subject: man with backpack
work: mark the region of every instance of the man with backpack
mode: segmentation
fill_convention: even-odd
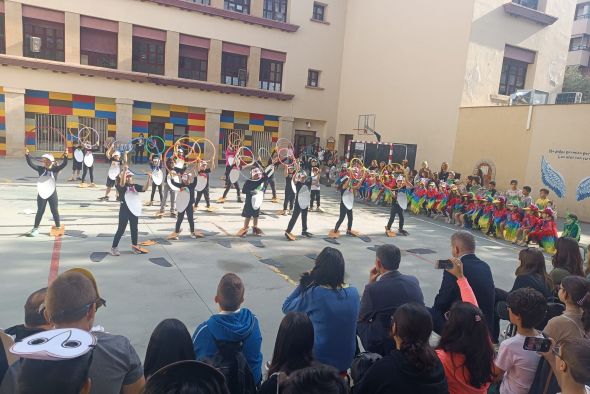
[[[223,276],[219,283],[215,300],[219,307],[220,312],[198,326],[193,335],[192,339],[197,360],[207,362],[219,370],[225,375],[229,390],[233,394],[247,394],[256,392],[256,388],[262,380],[262,373],[261,369],[263,357],[261,351],[262,338],[257,318],[249,309],[240,307],[244,301],[244,286],[242,281],[236,274],[228,273]]]

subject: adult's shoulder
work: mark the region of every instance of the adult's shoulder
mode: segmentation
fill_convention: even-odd
[[[112,355],[123,353],[129,354],[131,352],[136,352],[133,346],[128,338],[122,335],[113,334],[105,332],[92,332],[97,339],[97,349],[101,349],[107,353],[107,354]]]

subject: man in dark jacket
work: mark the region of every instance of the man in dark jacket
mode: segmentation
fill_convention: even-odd
[[[452,256],[458,258],[462,261],[463,265],[464,274],[474,292],[479,306],[486,318],[486,322],[491,334],[494,320],[495,286],[489,265],[475,256],[475,239],[472,234],[464,231],[460,231],[453,234],[451,238]],[[444,315],[456,301],[461,301],[460,289],[456,283],[456,278],[445,270],[443,273],[443,278],[440,289],[435,299],[433,307],[431,309],[435,332],[441,334],[446,322]]]
[[[398,271],[401,259],[401,253],[399,248],[390,244],[377,247],[375,266],[371,269],[369,282],[365,287],[361,302],[357,331],[365,350],[383,355],[388,354],[394,347],[394,343],[390,336],[390,318],[398,307],[406,303],[413,302],[424,306],[424,299],[417,277],[405,275]]]

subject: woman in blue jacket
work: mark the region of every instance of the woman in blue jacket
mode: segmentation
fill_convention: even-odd
[[[283,313],[294,311],[306,313],[312,322],[314,329],[314,345],[313,352],[317,361],[334,367],[344,373],[350,366],[353,359],[356,347],[356,324],[359,312],[360,298],[357,289],[344,283],[345,271],[345,261],[340,251],[327,246],[316,259],[314,268],[309,272],[303,274],[299,285],[283,304]]]

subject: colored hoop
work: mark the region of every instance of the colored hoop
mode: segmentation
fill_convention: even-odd
[[[166,149],[166,145],[164,139],[159,136],[150,136],[145,139],[145,149],[148,153],[152,155],[156,155],[160,156],[164,151]],[[159,141],[160,141],[163,149],[159,149],[158,142]],[[152,149],[156,149],[155,153]]]

